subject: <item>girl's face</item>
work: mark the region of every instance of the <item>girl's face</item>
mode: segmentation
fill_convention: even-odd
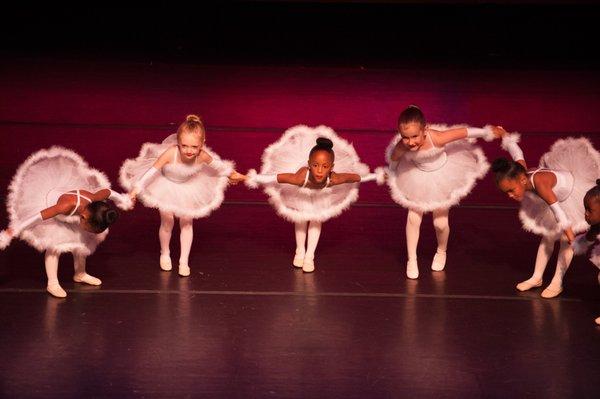
[[[585,215],[585,219],[587,223],[591,225],[595,225],[600,223],[600,198],[596,197],[590,197],[586,196],[584,199]]]
[[[508,197],[519,202],[522,201],[526,190],[527,182],[527,178],[525,174],[521,174],[514,179],[506,178],[503,179],[498,182],[498,188],[503,192],[508,195]]]
[[[425,142],[425,127],[417,122],[409,122],[400,125],[399,131],[402,137],[402,141],[405,146],[411,151],[417,151]]]
[[[327,151],[321,150],[316,151],[310,156],[308,164],[311,174],[313,178],[316,183],[321,183],[325,181],[329,175],[333,167],[333,158],[331,154]]]
[[[203,140],[201,135],[189,132],[181,134],[178,140],[178,147],[180,155],[183,160],[191,161],[195,159],[200,153],[202,149],[203,145]]]
[[[91,233],[98,234],[102,231],[98,231],[94,228],[92,226],[89,222],[89,218],[91,217],[91,214],[87,207],[80,213],[80,227],[84,230]]]

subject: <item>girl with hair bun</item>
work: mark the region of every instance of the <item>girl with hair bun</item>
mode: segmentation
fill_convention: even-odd
[[[296,249],[292,264],[306,272],[313,272],[315,267],[314,258],[323,222],[339,215],[358,199],[358,183],[376,179],[383,183],[383,170],[375,174],[369,174],[369,168],[361,162],[352,145],[338,136],[330,127],[319,126],[314,129],[303,125],[298,125],[287,130],[279,140],[268,147],[263,153],[261,173],[257,174],[256,170],[250,170],[247,174],[246,184],[252,188],[257,188],[259,184],[265,185],[265,192],[279,215],[295,224]]]
[[[477,180],[483,178],[490,167],[482,150],[470,143],[469,139],[483,138],[488,142],[501,135],[497,126],[478,128],[427,124],[423,112],[416,105],[410,105],[400,114],[397,127],[398,131],[388,146],[386,152],[386,159],[389,165],[388,183],[393,201],[408,209],[406,228],[407,261],[406,274],[411,280],[419,277],[417,250],[423,213],[432,212],[437,241],[437,249],[431,264],[432,271],[440,271],[445,269],[447,248],[450,230],[448,218],[450,207],[458,204],[460,200],[469,194],[475,185]]]
[[[577,236],[573,244],[574,252],[578,256],[586,253],[590,247],[594,246],[589,259],[594,265],[600,269],[600,245],[596,245],[600,239],[600,178],[593,187],[585,194],[583,202],[585,211],[585,220],[590,226],[588,231]],[[600,317],[595,319],[596,324],[600,325]],[[600,285],[600,270],[598,276],[598,281]]]
[[[576,234],[587,230],[586,215],[581,206],[588,189],[596,184],[596,180],[600,175],[600,155],[586,138],[567,138],[556,141],[541,158],[537,168],[528,170],[522,151],[518,144],[520,137],[519,133],[509,134],[503,131],[502,148],[508,151],[513,160],[501,158],[494,161],[492,168],[495,174],[498,188],[512,199],[521,202],[519,215],[524,229],[542,236],[538,249],[532,276],[528,279],[519,283],[516,287],[520,292],[542,286],[543,273],[553,252],[556,240],[560,242],[556,271],[549,285],[542,291],[541,296],[545,298],[557,297],[563,291],[563,278],[572,260],[574,248],[570,245],[574,240]]]
[[[133,206],[128,196],[110,190],[110,183],[104,174],[91,168],[76,152],[56,146],[33,153],[18,169],[10,184],[7,202],[7,210],[10,220],[9,228],[0,233],[0,249],[6,248],[14,237],[19,237],[36,249],[45,253],[45,267],[48,280],[47,291],[53,296],[62,298],[68,295],[60,285],[57,277],[59,256],[65,252],[72,252],[74,259],[74,282],[100,286],[101,280],[86,273],[86,259],[107,236],[109,226],[117,220],[118,212],[105,201],[110,198],[120,209],[128,210]]]
[[[179,218],[181,251],[179,259],[178,274],[182,276],[190,276],[189,256],[193,239],[193,219],[206,217],[221,205],[228,182],[235,185],[246,177],[234,171],[234,162],[223,160],[205,145],[205,126],[197,115],[188,115],[175,134],[170,135],[160,143],[144,143],[138,157],[124,161],[120,171],[120,184],[129,191],[130,198],[135,202],[138,197],[145,206],[158,209],[160,214],[161,222],[159,230],[160,252],[159,264],[162,270],[171,271],[170,243],[175,217]]]

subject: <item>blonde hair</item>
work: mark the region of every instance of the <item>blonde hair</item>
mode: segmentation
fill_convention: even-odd
[[[205,140],[205,128],[203,123],[200,117],[194,114],[186,115],[186,118],[184,122],[180,124],[177,130],[177,135],[178,141],[183,133],[187,133],[196,134],[200,136],[203,143]]]

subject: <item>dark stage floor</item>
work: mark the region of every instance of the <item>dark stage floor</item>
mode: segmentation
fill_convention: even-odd
[[[597,270],[583,258],[575,259],[567,275],[565,290],[561,297],[547,301],[539,297],[540,290],[518,294],[513,284],[529,276],[536,249],[536,238],[519,230],[515,209],[458,208],[451,215],[451,241],[446,272],[430,272],[428,264],[435,246],[430,218],[424,220],[420,246],[421,276],[418,282],[404,278],[404,210],[385,206],[356,206],[337,219],[325,224],[317,253],[315,274],[305,274],[292,268],[293,227],[276,216],[270,207],[263,205],[226,204],[210,218],[195,223],[195,240],[191,260],[192,274],[188,279],[158,269],[157,221],[148,209],[135,209],[145,217],[140,236],[125,218],[88,262],[88,271],[104,280],[100,289],[70,283],[72,261],[68,255],[61,259],[60,277],[70,296],[61,301],[46,294],[42,257],[18,241],[1,254],[0,316],[3,321],[0,331],[0,392],[2,397],[361,397],[512,397],[597,397],[600,393],[600,329],[593,322],[600,313],[600,291],[596,278]],[[552,260],[545,281],[554,270]]]

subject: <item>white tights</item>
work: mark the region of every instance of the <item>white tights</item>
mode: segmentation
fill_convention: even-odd
[[[412,210],[408,210],[406,229],[406,238],[408,258],[410,260],[417,261],[417,248],[420,232],[420,227],[424,213]],[[437,252],[442,254],[446,253],[450,231],[448,217],[449,213],[449,209],[440,209],[432,211],[433,223],[436,233],[437,241]]]
[[[311,221],[309,222],[303,222],[295,223],[296,250],[295,257],[302,258],[313,260],[321,232],[322,222]]]
[[[180,244],[181,252],[178,264],[188,266],[190,252],[193,239],[193,218],[179,218],[180,232]],[[166,256],[170,255],[170,243],[172,232],[174,225],[174,216],[172,213],[160,211],[161,223],[159,230],[159,238],[162,256]]]

